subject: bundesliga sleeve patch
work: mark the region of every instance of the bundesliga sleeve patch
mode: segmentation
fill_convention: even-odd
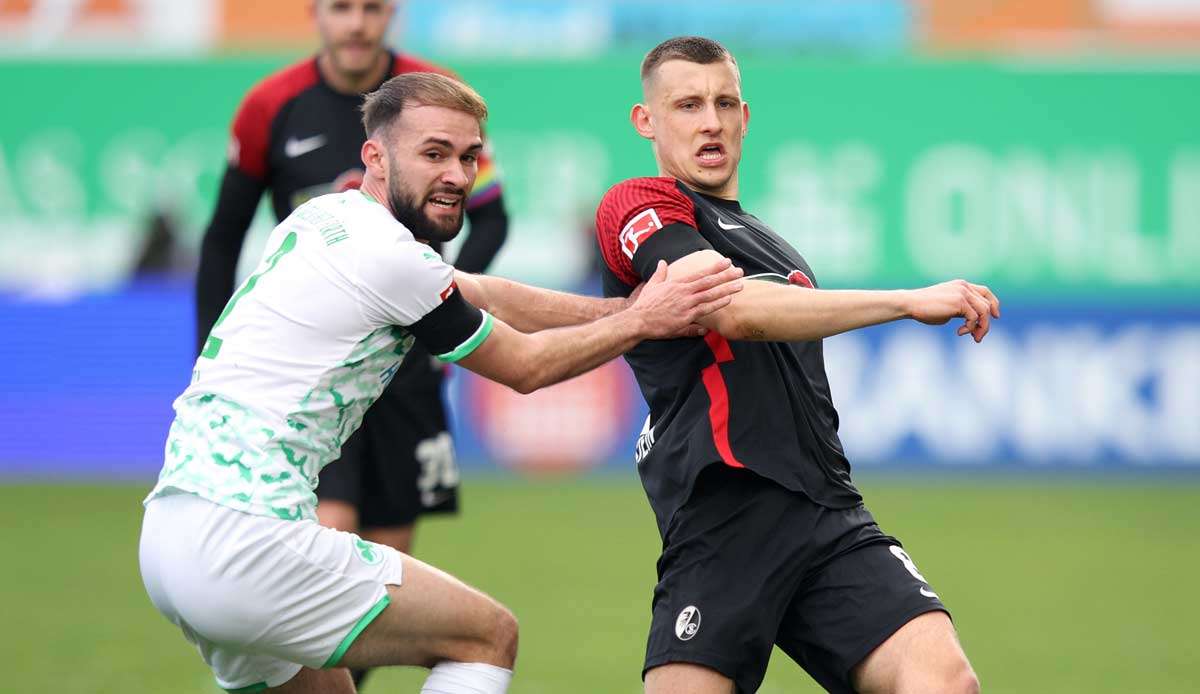
[[[640,246],[652,235],[657,231],[663,228],[663,224],[654,208],[648,208],[631,219],[620,233],[619,240],[622,251],[631,260]]]

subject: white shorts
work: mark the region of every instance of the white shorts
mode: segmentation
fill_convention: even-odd
[[[187,493],[153,499],[146,507],[139,551],[142,578],[152,602],[198,649],[223,689],[253,691],[284,684],[304,667],[335,667],[358,635],[389,603],[386,586],[402,584],[401,554],[390,547],[364,541],[354,534],[329,529],[309,520],[286,521],[239,512]]]

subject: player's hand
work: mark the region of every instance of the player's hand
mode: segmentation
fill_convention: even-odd
[[[702,335],[706,330],[696,323],[701,318],[728,305],[733,295],[743,289],[742,269],[733,266],[729,258],[722,258],[708,265],[672,279],[667,280],[667,262],[660,261],[653,275],[646,281],[629,309],[643,318],[646,339],[661,339]]]
[[[959,336],[970,334],[978,344],[988,332],[991,319],[1000,317],[1000,301],[986,286],[973,284],[960,279],[913,291],[910,298],[909,317],[926,324],[940,325],[960,316],[965,322],[956,330]]]

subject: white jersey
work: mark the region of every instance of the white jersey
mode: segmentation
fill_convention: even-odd
[[[491,317],[466,303],[455,292],[452,269],[433,249],[421,243],[380,204],[358,190],[318,197],[299,207],[270,234],[262,262],[234,294],[217,321],[197,361],[190,385],[174,403],[176,415],[168,436],[164,469],[147,500],[182,491],[245,512],[284,519],[315,519],[315,490],[321,468],[338,457],[342,444],[359,425],[366,410],[380,395],[417,337],[444,361],[455,361],[472,352],[491,332]]]

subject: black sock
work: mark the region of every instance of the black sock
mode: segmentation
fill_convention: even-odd
[[[351,669],[351,674],[353,682],[356,688],[357,689],[361,687],[362,683],[366,678],[370,670],[368,669]]]

